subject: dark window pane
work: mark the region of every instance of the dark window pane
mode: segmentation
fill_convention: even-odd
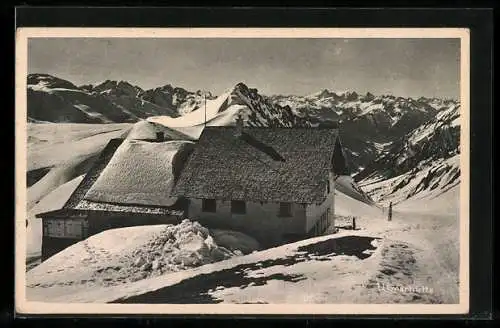
[[[291,211],[291,203],[283,202],[281,204],[280,202],[279,215],[281,217],[290,217],[292,216]]]
[[[216,212],[216,200],[214,199],[203,199],[202,202],[202,211],[205,212]]]
[[[245,214],[246,212],[246,203],[243,201],[238,200],[234,200],[232,201],[231,202],[231,213],[240,214]]]

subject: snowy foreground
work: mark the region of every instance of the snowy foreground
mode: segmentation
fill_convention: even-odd
[[[339,216],[356,216],[357,230],[342,229],[337,233],[261,251],[253,238],[235,232],[211,230],[193,224],[173,226],[151,226],[108,230],[70,247],[34,268],[41,244],[41,220],[35,218],[34,214],[60,208],[79,183],[93,160],[111,138],[126,136],[131,124],[28,124],[28,155],[28,192],[27,263],[30,269],[26,276],[26,295],[28,301],[60,302],[125,303],[406,303],[458,303],[459,233],[458,199],[460,184],[454,184],[418,194],[397,204],[392,222],[388,222],[383,211],[357,190],[350,177],[339,178],[335,201],[335,214]],[[364,192],[378,190],[381,195],[391,193],[398,181],[376,181],[363,186]],[[400,193],[393,193],[391,200],[401,200]],[[342,220],[336,220],[339,227],[343,226]]]
[[[180,233],[182,227],[154,226],[109,230],[70,247],[27,273],[27,297],[28,301],[115,303],[297,303],[458,303],[458,221],[456,216],[421,214],[415,211],[395,212],[393,221],[388,222],[377,208],[359,206],[357,220],[358,230],[346,230],[262,251],[252,251],[258,247],[243,235],[220,232],[214,239],[202,226],[184,223],[184,228],[195,233],[187,235]],[[342,194],[339,200],[346,208],[360,203],[356,200]],[[194,258],[184,252],[197,253]],[[226,247],[217,245],[219,239]]]

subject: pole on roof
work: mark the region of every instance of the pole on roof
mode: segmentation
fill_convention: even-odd
[[[204,127],[206,127],[206,92],[204,95]]]

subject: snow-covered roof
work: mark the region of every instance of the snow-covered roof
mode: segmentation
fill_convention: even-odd
[[[176,197],[173,204],[168,206],[160,204],[136,204],[125,201],[113,203],[109,203],[96,199],[85,199],[86,195],[92,188],[99,178],[105,171],[121,145],[125,142],[130,142],[123,139],[111,139],[78,186],[61,209],[53,211],[37,214],[37,217],[55,217],[59,216],[64,218],[70,216],[79,215],[87,215],[91,213],[110,214],[123,214],[170,215],[182,215],[183,211],[178,207],[179,203]],[[141,171],[141,166],[135,167],[128,167],[129,171],[122,171],[123,174],[134,177],[136,171]],[[108,171],[105,178],[108,183],[114,184],[116,183],[110,180],[111,176]],[[186,156],[186,152],[181,152],[181,156],[176,158],[181,162],[184,160],[182,156]],[[175,170],[174,175],[178,175],[177,168],[170,166],[170,171]],[[149,143],[152,145],[161,145],[167,143]],[[161,194],[166,198],[170,200],[169,194]],[[154,161],[148,165],[154,165],[159,163]],[[171,144],[165,148],[176,147]],[[113,193],[112,197],[117,197],[117,193]],[[152,156],[147,157],[151,160]]]
[[[177,201],[177,197],[173,197],[169,194],[181,169],[185,154],[193,143],[180,141],[150,142],[135,140],[125,140],[118,148],[113,156],[96,181],[83,198],[90,201],[135,205],[172,206]]]
[[[235,127],[205,127],[196,147],[185,166],[172,194],[189,198],[198,198],[221,199],[307,203],[320,202],[324,200],[329,168],[332,168],[333,156],[337,143],[338,130],[330,128],[244,128],[242,137],[235,137]]]
[[[160,124],[144,120],[142,120],[134,124],[127,136],[127,139],[140,140],[152,140],[156,139],[158,132],[163,133],[164,137],[164,140],[186,140],[190,139],[188,136]]]

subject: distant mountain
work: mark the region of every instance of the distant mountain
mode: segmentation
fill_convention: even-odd
[[[27,80],[28,84],[27,91],[27,108],[28,120],[35,121],[60,122],[89,123],[132,122],[137,120],[136,116],[120,107],[104,96],[97,94],[92,94],[76,86],[68,81],[44,74],[29,74]]]
[[[149,121],[158,123],[175,128],[182,132],[197,138],[201,133],[205,124],[209,126],[217,126],[234,125],[238,114],[243,117],[245,126],[260,127],[287,127],[310,126],[309,122],[294,114],[290,107],[286,106],[281,106],[273,102],[269,99],[259,94],[257,89],[248,87],[243,83],[239,83],[227,90],[215,99],[208,100],[201,110],[193,110],[185,114],[181,117],[173,117],[166,115],[148,118]]]
[[[457,185],[460,181],[460,125],[459,104],[455,105],[441,111],[431,120],[423,124],[398,140],[393,142],[389,148],[363,170],[354,176],[355,180],[365,187],[373,198],[378,199],[392,200],[398,202],[412,197],[416,195],[441,193]]]
[[[386,95],[360,94],[354,91],[335,92],[325,89],[307,96],[285,95],[262,95],[255,89],[240,82],[217,97],[206,91],[191,91],[168,84],[153,89],[145,90],[128,82],[108,80],[98,84],[77,86],[71,82],[46,74],[31,74],[27,76],[28,88],[28,122],[50,122],[105,123],[116,122],[134,122],[143,119],[162,124],[197,139],[205,125],[233,125],[238,114],[244,117],[246,125],[258,127],[271,126],[293,127],[298,126],[313,127],[325,125],[338,125],[342,141],[351,172],[359,182],[377,178],[393,178],[410,171],[419,165],[423,165],[423,160],[433,161],[441,153],[443,136],[451,136],[453,145],[457,145],[459,128],[454,125],[459,116],[459,103],[453,100],[420,97],[416,99]],[[407,156],[406,148],[410,143],[419,157]],[[453,125],[447,132],[439,133],[443,121]]]
[[[96,85],[86,85],[78,86],[68,81],[46,74],[29,74],[27,78],[28,118],[31,122],[60,122],[91,123],[134,122],[151,116],[166,115],[175,117],[197,109],[204,100],[205,95],[209,100],[213,98],[210,93],[194,92],[187,91],[181,88],[174,88],[168,85],[163,87],[149,90],[144,90],[125,81],[114,81],[108,80]]]
[[[328,122],[338,122],[342,139],[345,147],[348,159],[357,173],[367,165],[372,162],[401,138],[415,129],[435,118],[439,113],[457,105],[456,101],[451,100],[421,97],[416,99],[386,95],[376,96],[370,93],[361,95],[353,91],[346,91],[337,93],[326,89],[308,96],[290,96],[276,95],[268,97],[274,102],[282,106],[289,106],[295,114],[301,117],[312,125]]]
[[[173,109],[180,115],[186,114],[203,106],[205,99],[216,99],[210,92],[204,92],[199,90],[195,92],[185,90],[184,88],[174,87],[169,84],[160,87],[147,90],[139,94],[139,97],[145,100],[160,106]]]

